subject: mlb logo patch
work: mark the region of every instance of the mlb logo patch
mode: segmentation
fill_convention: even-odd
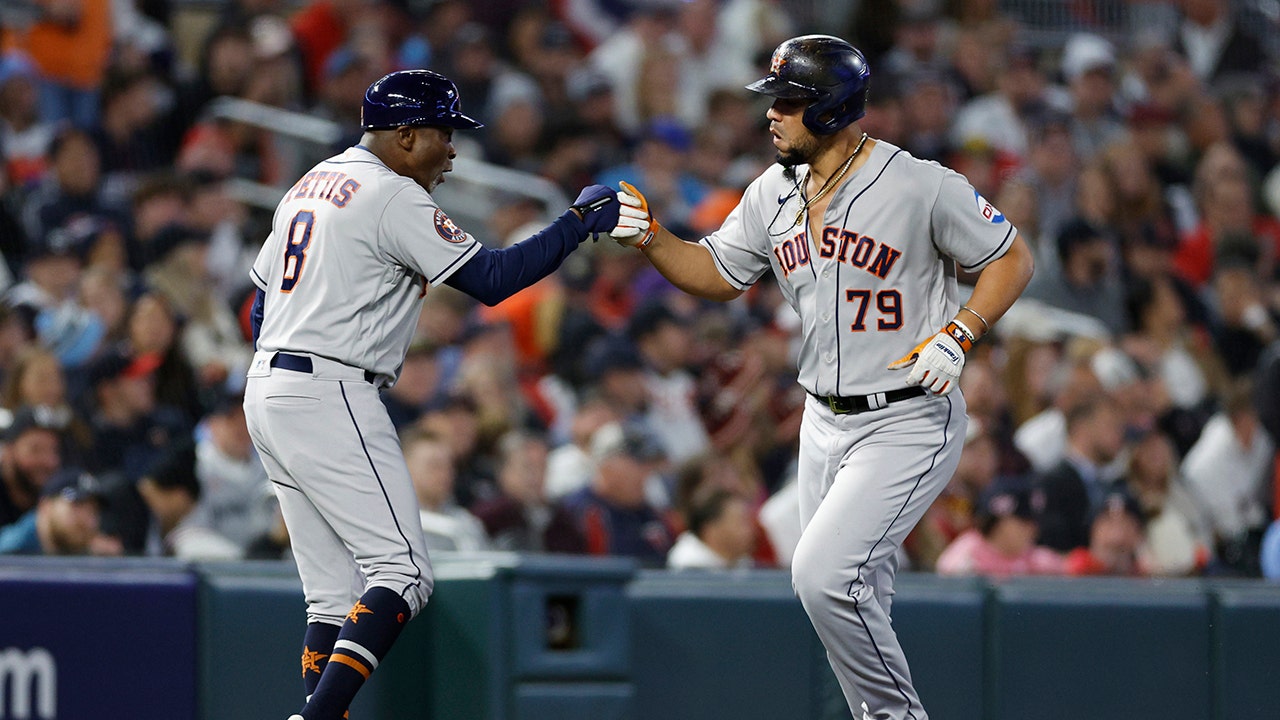
[[[434,214],[434,225],[437,232],[442,238],[451,243],[462,243],[466,238],[466,233],[451,220],[441,209],[437,208]]]
[[[974,190],[978,211],[984,219],[993,224],[999,224],[1005,220],[1004,215],[997,210],[992,204],[979,194],[977,190]]]

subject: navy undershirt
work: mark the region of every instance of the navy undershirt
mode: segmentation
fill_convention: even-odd
[[[571,209],[540,232],[507,248],[491,250],[484,247],[446,280],[446,284],[464,292],[488,306],[495,305],[553,272],[586,236],[585,225]]]

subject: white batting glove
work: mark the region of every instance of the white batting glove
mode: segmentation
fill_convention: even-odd
[[[958,321],[952,321],[943,330],[918,345],[909,353],[888,366],[892,370],[912,368],[907,380],[908,385],[919,385],[936,395],[946,395],[958,385],[958,379],[963,368],[967,351],[972,347],[974,336],[968,328]]]
[[[635,187],[623,180],[620,184],[623,189],[616,194],[620,205],[618,225],[608,234],[620,244],[640,248],[647,246],[662,227],[653,218],[646,199]]]

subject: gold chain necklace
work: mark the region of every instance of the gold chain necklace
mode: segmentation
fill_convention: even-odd
[[[817,202],[833,187],[837,184],[848,170],[854,160],[859,153],[868,137],[864,131],[854,151],[843,164],[837,174],[830,178],[811,199],[805,200],[794,221],[793,226],[800,224],[810,206]],[[811,168],[806,173],[802,186],[806,186],[812,172]]]

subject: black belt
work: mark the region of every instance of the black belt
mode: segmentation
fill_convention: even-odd
[[[270,367],[311,374],[313,370],[313,363],[310,357],[278,352],[271,358]],[[364,376],[365,382],[376,383],[376,374],[365,369]]]
[[[856,414],[872,410],[882,409],[890,404],[904,400],[925,395],[925,390],[919,386],[913,386],[865,396],[822,396],[810,393],[816,399],[830,408],[834,414]]]

